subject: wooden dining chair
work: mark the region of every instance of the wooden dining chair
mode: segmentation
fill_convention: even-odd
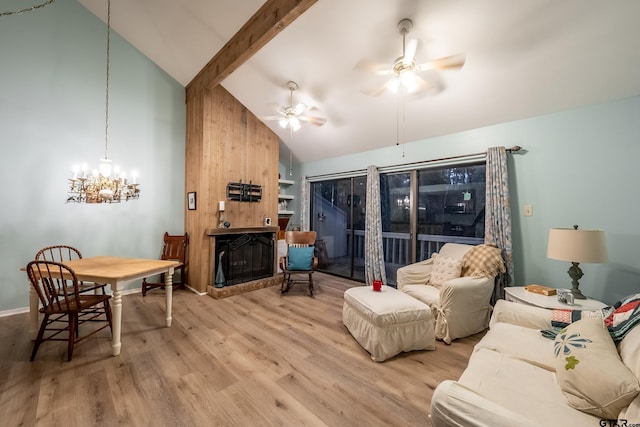
[[[75,344],[80,342],[107,327],[112,328],[112,318],[109,300],[111,295],[79,293],[79,282],[73,270],[59,262],[38,260],[29,262],[26,269],[31,284],[39,298],[41,305],[40,311],[44,316],[29,360],[33,361],[41,344],[46,341],[68,341],[67,360],[71,362]],[[79,328],[82,324],[99,322],[105,324],[90,331],[84,335],[79,334]],[[67,331],[66,338],[60,335]],[[100,310],[95,309],[100,306]]]
[[[281,293],[285,293],[289,291],[293,283],[304,283],[308,284],[309,295],[313,297],[314,288],[312,275],[318,264],[318,258],[314,256],[316,233],[315,231],[309,231],[305,232],[299,231],[287,231],[284,236],[287,247],[287,255],[280,257],[279,261],[283,276],[281,286]],[[307,276],[305,279],[294,279],[300,275]]]
[[[181,262],[179,266],[175,267],[174,271],[180,272],[180,281],[174,284],[182,289],[187,282],[188,265],[187,262],[187,249],[189,241],[187,232],[183,235],[170,235],[165,231],[163,241],[163,248],[160,260],[168,260]],[[165,285],[165,276],[162,274],[159,282],[148,282],[146,278],[142,281],[142,294],[144,297],[149,289],[160,288],[164,289]]]
[[[54,245],[43,248],[36,253],[35,260],[51,261],[63,263],[66,261],[78,259],[82,259],[82,254],[77,248],[66,245]],[[95,293],[99,290],[102,294],[106,294],[105,288],[107,284],[102,284],[80,281],[78,285],[79,291],[81,293],[91,292]]]

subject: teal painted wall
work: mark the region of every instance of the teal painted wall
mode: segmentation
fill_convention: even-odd
[[[401,148],[395,146],[352,155],[301,164],[301,176],[310,176],[361,169],[365,169],[368,165],[387,166],[480,152],[491,146],[522,146],[527,152],[509,156],[511,205],[513,218],[515,285],[534,283],[566,288],[570,286],[567,263],[546,258],[548,230],[553,227],[569,227],[576,223],[582,228],[597,228],[605,230],[609,259],[607,264],[582,264],[584,275],[581,281],[581,288],[585,294],[610,304],[629,294],[640,292],[640,202],[637,191],[640,150],[640,96],[618,101],[501,124],[407,144],[404,159]],[[521,211],[524,205],[533,205],[533,217],[524,217]]]
[[[3,207],[0,212],[0,312],[28,307],[28,290],[26,274],[20,271],[41,247],[56,244],[70,244],[82,250],[84,256],[107,255],[159,258],[163,232],[182,233],[184,228],[185,94],[183,87],[115,33],[111,37],[110,117],[109,126],[109,158],[126,170],[137,169],[142,192],[139,200],[113,205],[84,205],[66,204],[67,182],[73,164],[85,162],[95,168],[104,154],[106,25],[74,0],[58,0],[53,4],[37,11],[15,16],[0,17],[0,142],[2,157],[1,174]]]

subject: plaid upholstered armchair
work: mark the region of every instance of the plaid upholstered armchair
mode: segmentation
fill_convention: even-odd
[[[430,259],[397,269],[397,279],[398,289],[423,302],[430,306],[436,323],[435,330],[437,338],[449,344],[455,339],[475,334],[487,328],[492,309],[490,302],[493,293],[495,276],[499,273],[506,272],[500,249],[486,245],[475,246],[451,243],[446,243],[438,253],[434,253]]]

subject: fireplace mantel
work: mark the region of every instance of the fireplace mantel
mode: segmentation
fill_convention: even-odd
[[[214,228],[206,229],[205,233],[209,236],[227,235],[234,234],[241,234],[262,233],[266,233],[270,232],[275,233],[279,231],[279,227],[271,226],[264,226],[262,227],[250,227],[228,228]]]

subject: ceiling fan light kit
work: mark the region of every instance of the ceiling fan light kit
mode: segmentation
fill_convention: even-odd
[[[298,131],[301,127],[300,122],[298,118],[294,116],[290,116],[287,118],[283,118],[279,120],[279,125],[280,123],[281,128],[285,129],[290,128],[294,131]]]
[[[418,88],[418,82],[417,77],[415,73],[412,69],[406,69],[406,68],[397,72],[398,76],[390,80],[386,83],[386,87],[394,93],[398,93],[401,88],[405,88],[407,93],[410,94],[414,93]],[[395,66],[394,69],[395,72]]]

